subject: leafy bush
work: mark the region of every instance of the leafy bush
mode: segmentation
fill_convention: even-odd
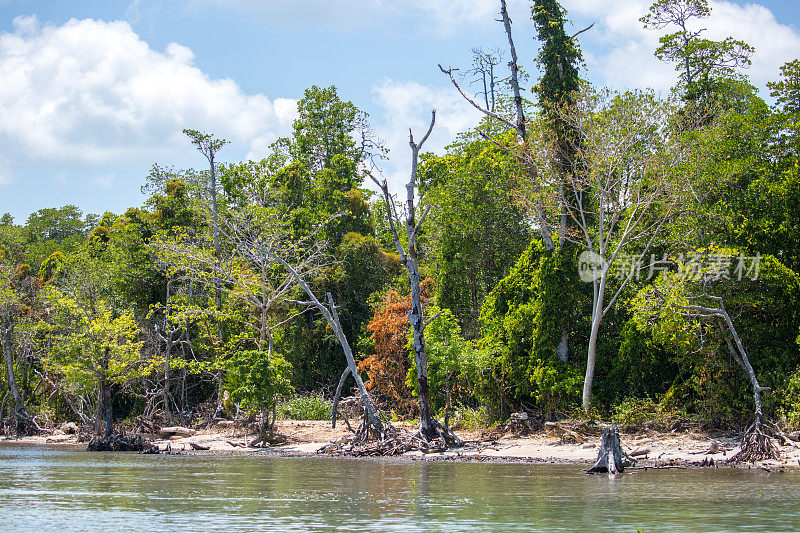
[[[624,399],[619,405],[613,407],[613,420],[618,423],[626,425],[641,425],[647,422],[656,420],[660,416],[661,406],[648,398],[641,399],[632,397]]]
[[[332,402],[324,398],[318,394],[314,394],[304,396],[300,395],[292,397],[287,401],[281,404],[278,410],[279,417],[300,420],[326,420],[330,418],[332,407]]]
[[[790,378],[783,392],[783,404],[782,413],[788,424],[792,429],[800,428],[800,368]]]
[[[452,425],[454,429],[477,431],[487,427],[489,423],[489,413],[486,406],[482,406],[478,408],[468,408],[466,407],[458,409],[452,419]]]
[[[566,364],[557,359],[556,352],[565,325],[570,324],[577,333],[571,334],[570,341],[573,351],[581,342],[583,319],[578,312],[589,307],[586,285],[577,280],[576,248],[568,247],[551,252],[546,251],[538,241],[533,241],[530,246],[520,257],[508,276],[499,282],[484,301],[480,317],[484,334],[478,350],[491,355],[493,382],[496,387],[494,400],[500,417],[509,415],[507,406],[515,400],[532,399],[539,408],[550,413],[568,410],[579,403],[582,380],[580,358]]]
[[[461,336],[461,329],[455,316],[449,309],[440,309],[432,304],[425,311],[427,317],[434,317],[425,329],[426,352],[428,359],[428,374],[431,402],[435,409],[442,408],[446,405],[446,390],[448,385],[451,393],[451,402],[468,399],[471,385],[467,376],[467,366],[473,346]],[[417,396],[417,386],[416,363],[413,356],[409,355],[410,362],[405,384]],[[407,332],[407,347],[409,354],[413,353],[413,332]]]
[[[637,426],[643,425],[647,423],[661,425],[668,425],[680,418],[686,418],[688,415],[681,409],[676,409],[669,407],[667,401],[656,402],[648,398],[640,398],[630,397],[624,399],[621,403],[613,407],[613,420],[619,424]]]

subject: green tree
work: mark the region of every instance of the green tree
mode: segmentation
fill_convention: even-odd
[[[519,254],[526,248],[532,237],[525,212],[516,200],[513,192],[517,161],[506,152],[489,141],[477,138],[477,134],[470,134],[448,148],[448,154],[442,157],[426,157],[420,169],[421,180],[426,184],[425,200],[431,207],[431,225],[426,236],[427,262],[436,265],[437,301],[441,307],[450,309],[459,320],[467,336],[472,339],[479,335],[478,315],[485,296],[508,271]]]
[[[0,248],[0,337],[5,365],[6,382],[13,407],[14,428],[18,434],[35,432],[40,429],[29,413],[23,393],[18,385],[15,368],[23,339],[20,329],[24,328],[29,329],[36,319],[29,318],[30,312],[36,305],[38,290],[38,281],[31,275],[30,266],[25,263],[17,263],[4,251]]]
[[[226,382],[232,401],[241,403],[243,408],[260,411],[262,418],[258,437],[249,445],[253,446],[259,442],[268,443],[270,436],[274,431],[276,402],[279,395],[287,395],[293,391],[290,380],[291,374],[291,366],[281,354],[273,351],[271,342],[267,351],[256,349],[240,349],[233,351],[232,355],[226,362]],[[274,413],[270,421],[270,412]]]
[[[114,425],[113,402],[113,389],[140,376],[139,368],[141,341],[136,341],[139,329],[132,312],[121,310],[111,298],[106,266],[87,249],[81,249],[68,258],[64,274],[57,284],[50,285],[46,293],[51,319],[46,328],[53,341],[46,360],[48,368],[59,375],[74,394],[88,399],[96,393],[97,419],[97,432],[104,425],[104,439],[112,435]]]
[[[640,19],[644,23],[646,28],[659,29],[672,28],[678,31],[664,35],[659,39],[661,44],[654,53],[658,59],[676,64],[676,69],[680,74],[684,97],[687,101],[710,104],[710,99],[724,88],[728,79],[736,78],[736,68],[749,66],[753,48],[744,42],[728,37],[721,41],[714,41],[700,37],[706,29],[692,29],[695,20],[703,20],[711,15],[707,0],[658,0],[649,8],[649,13]]]

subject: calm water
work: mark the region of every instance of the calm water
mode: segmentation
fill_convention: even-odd
[[[585,476],[578,467],[517,464],[447,463],[256,456],[145,456],[133,454],[103,454],[6,445],[0,447],[0,530],[147,531],[184,529],[188,531],[524,531],[671,531],[800,531],[800,472],[768,474],[759,470],[698,469],[638,472],[611,480],[606,476]]]

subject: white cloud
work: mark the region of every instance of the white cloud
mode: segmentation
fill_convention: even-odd
[[[416,13],[429,21],[428,27],[434,27],[440,31],[449,33],[459,28],[465,23],[494,24],[499,15],[499,2],[495,0],[407,0],[399,2],[385,2],[386,5],[392,5],[398,14],[405,14]]]
[[[27,161],[88,164],[117,163],[134,160],[173,161],[175,150],[191,150],[180,130],[186,127],[210,132],[230,140],[244,151],[264,153],[265,139],[272,139],[287,132],[296,112],[296,101],[287,99],[271,100],[263,94],[246,95],[232,79],[212,79],[193,64],[194,54],[189,48],[176,43],[169,44],[164,52],[154,50],[133,31],[128,23],[73,19],[60,26],[40,25],[35,17],[19,17],[14,20],[14,32],[0,33],[0,134],[0,140],[16,163]]]
[[[290,24],[307,25],[311,23],[335,27],[361,27],[384,23],[391,19],[410,18],[422,21],[419,27],[430,33],[449,35],[458,30],[465,24],[494,24],[499,12],[499,2],[495,0],[287,0],[184,0],[188,9],[195,9],[207,5],[238,9],[245,12],[284,20]],[[530,13],[527,0],[509,0],[509,10],[514,14]]]
[[[400,82],[389,79],[382,79],[373,88],[373,93],[386,121],[376,126],[377,133],[385,142],[390,151],[390,159],[385,170],[391,189],[396,192],[400,190],[408,180],[410,168],[409,128],[413,131],[415,140],[419,142],[430,124],[431,110],[436,108],[436,122],[431,135],[423,147],[423,152],[441,153],[444,147],[454,141],[457,134],[475,126],[480,118],[480,113],[466,103],[452,87],[434,88],[411,81]]]
[[[581,36],[584,49],[592,49],[586,56],[590,76],[609,86],[618,87],[651,87],[665,90],[675,84],[677,75],[672,65],[660,62],[653,56],[659,37],[668,31],[646,30],[638,19],[645,14],[652,2],[648,0],[616,0],[611,10],[605,0],[564,0],[563,4],[568,10],[571,16],[597,22],[597,26]],[[712,9],[710,18],[698,22],[697,26],[707,28],[707,38],[720,40],[728,36],[745,41],[755,47],[751,68],[745,71],[756,86],[763,88],[767,81],[776,79],[779,67],[785,62],[800,56],[800,35],[791,27],[779,23],[769,9],[756,3],[749,3],[744,6],[729,2],[711,0],[710,5]]]

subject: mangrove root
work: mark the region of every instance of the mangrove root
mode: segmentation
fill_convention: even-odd
[[[757,461],[771,459],[778,459],[780,454],[778,449],[769,433],[771,431],[774,433],[779,431],[770,424],[764,423],[757,415],[756,419],[747,430],[743,436],[740,451],[738,452],[728,460],[729,463],[744,462],[748,462],[753,463]]]
[[[123,434],[113,433],[109,436],[104,438],[96,438],[90,441],[87,447],[87,451],[110,451],[114,452],[127,451],[134,451],[145,452],[154,447],[140,436],[134,437],[127,437]]]

